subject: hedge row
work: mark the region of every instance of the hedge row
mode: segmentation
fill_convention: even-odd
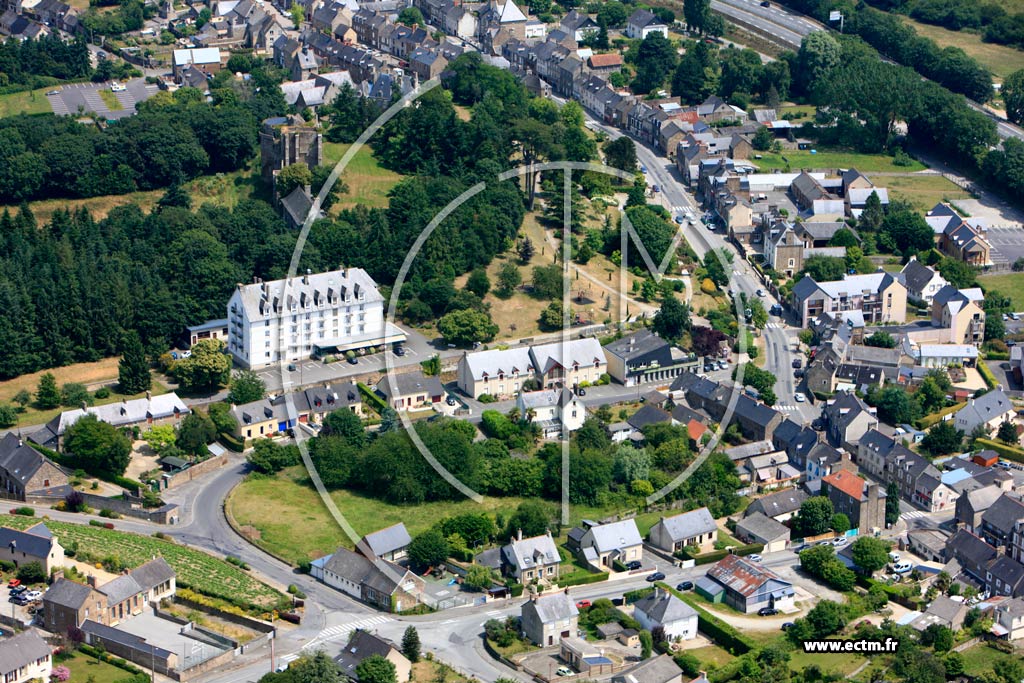
[[[1012,461],[1020,463],[1024,463],[1024,449],[1012,446],[996,440],[987,438],[979,438],[975,440],[976,445],[996,451],[1000,456]]]
[[[378,395],[364,383],[358,382],[357,386],[364,399],[364,401],[372,406],[377,412],[382,414],[384,410],[388,407],[387,403]]]
[[[609,572],[602,572],[592,574],[572,576],[570,578],[559,580],[557,584],[561,588],[577,585],[584,585],[606,581],[609,577]]]
[[[655,589],[651,587],[625,592],[623,596],[625,604],[632,604],[654,593]]]
[[[978,362],[976,366],[989,389],[994,389],[999,383],[994,375],[985,362]]]
[[[134,674],[146,673],[141,669],[128,662],[124,659],[116,657],[106,652],[86,644],[80,644],[77,649],[84,654],[85,654]]]
[[[957,411],[963,407],[967,403],[958,403],[953,406],[948,407],[926,416],[915,421],[915,428],[922,430],[926,430],[935,425],[948,415]]]
[[[736,546],[729,549],[716,550],[696,555],[690,555],[688,551],[684,548],[676,554],[683,560],[692,560],[698,565],[708,564],[718,562],[730,554],[745,556],[762,552],[764,548],[763,544],[747,544],[749,545]]]
[[[237,453],[241,453],[245,450],[243,441],[238,439],[234,435],[225,432],[219,435],[219,440],[227,449]]]
[[[450,557],[460,562],[467,563],[472,563],[474,558],[473,550],[461,548],[452,548],[450,551]]]
[[[757,645],[734,627],[726,623],[703,608],[693,596],[679,592],[664,583],[658,582],[659,586],[670,592],[693,608],[698,613],[698,630],[719,646],[736,656],[741,655],[757,648]]]

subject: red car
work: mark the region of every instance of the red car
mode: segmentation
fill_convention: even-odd
[[[576,606],[579,610],[583,610],[589,608],[592,604],[590,600],[581,600],[576,602]]]
[[[11,579],[8,584],[9,589],[10,588],[14,588],[20,585],[21,581],[20,580],[15,578],[16,579]]]

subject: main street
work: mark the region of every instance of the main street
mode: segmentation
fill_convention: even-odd
[[[766,310],[779,301],[766,292],[764,297],[757,297],[757,291],[763,290],[761,282],[749,263],[740,258],[733,246],[700,219],[703,213],[684,186],[673,164],[644,143],[634,139],[639,162],[647,169],[648,185],[659,185],[660,200],[673,215],[690,210],[696,219],[690,228],[684,228],[684,237],[701,259],[711,250],[726,250],[733,258],[730,287],[736,294],[745,293],[748,299],[761,298]],[[794,397],[799,389],[794,377],[792,363],[798,356],[794,350],[799,329],[787,326],[786,318],[771,316],[763,335],[766,358],[765,368],[777,377],[776,391],[778,408],[799,422],[810,423],[819,413],[812,404],[796,402]],[[586,112],[589,128],[603,132],[612,140],[625,134],[618,129],[604,124]]]

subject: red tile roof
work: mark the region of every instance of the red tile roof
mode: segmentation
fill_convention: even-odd
[[[700,440],[700,439],[707,430],[706,426],[694,419],[692,419],[687,423],[687,428],[690,439],[696,442]]]
[[[621,55],[614,53],[609,53],[607,54],[594,54],[589,58],[590,66],[593,68],[604,68],[617,66],[621,66],[623,62]]]
[[[822,481],[832,487],[842,492],[851,498],[858,501],[862,499],[865,484],[865,480],[858,475],[846,470],[840,471],[823,477]]]

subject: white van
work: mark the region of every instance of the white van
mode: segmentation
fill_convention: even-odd
[[[913,570],[913,564],[904,560],[893,565],[893,569],[896,574],[902,574],[907,573]]]

